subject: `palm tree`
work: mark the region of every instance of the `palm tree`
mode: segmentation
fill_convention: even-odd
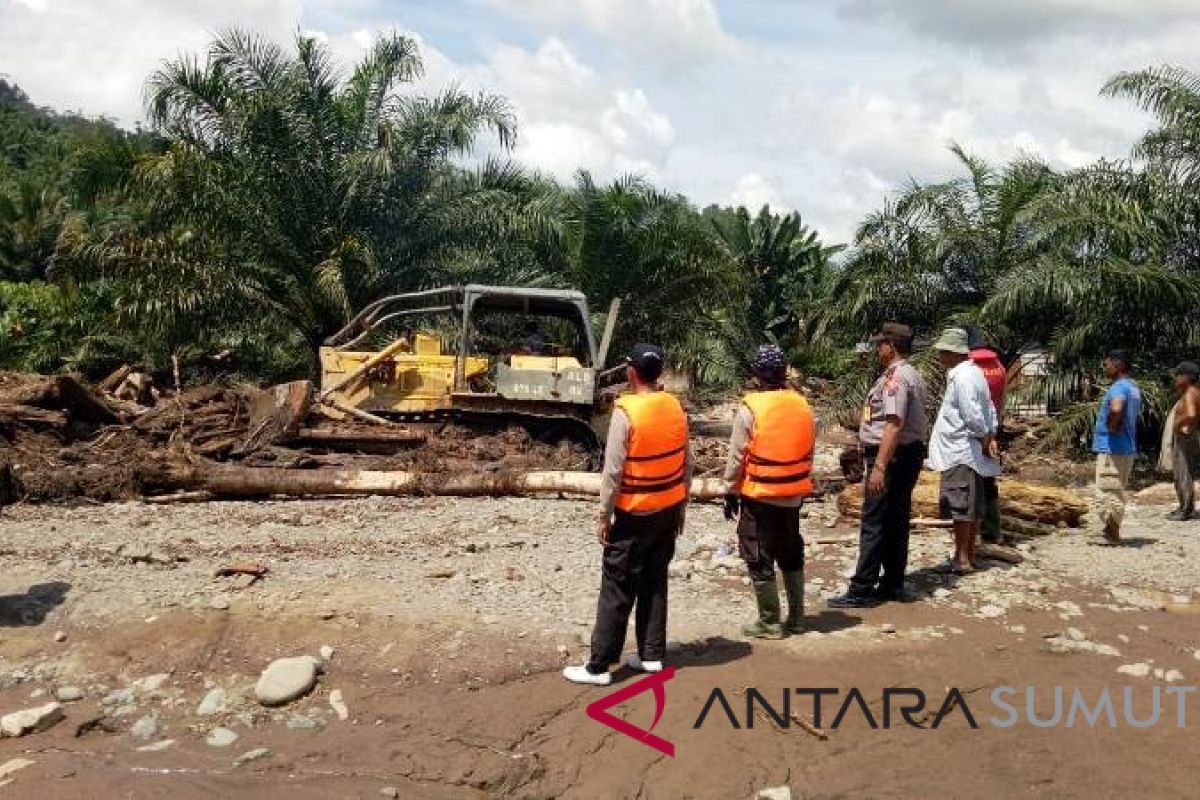
[[[1029,214],[1036,201],[1060,179],[1046,164],[1031,158],[1021,158],[998,170],[956,145],[950,148],[966,171],[966,176],[935,184],[913,183],[898,197],[885,203],[883,209],[869,216],[859,227],[851,255],[831,279],[829,293],[831,301],[824,319],[825,330],[835,326],[865,333],[891,318],[906,321],[919,332],[931,332],[952,321],[979,321],[1009,358],[1013,357],[1025,336],[996,319],[979,319],[978,310],[992,294],[999,280],[1013,270],[1037,261],[1040,247]]]
[[[40,185],[31,178],[25,177],[8,188],[0,185],[0,277],[11,280],[26,280],[44,278],[49,268],[66,208],[66,201],[60,192],[52,186]]]
[[[579,172],[573,187],[562,194],[559,215],[561,222],[562,262],[555,267],[565,282],[584,291],[598,308],[606,308],[613,298],[622,297],[621,322],[614,345],[615,353],[635,340],[652,341],[668,346],[668,356],[678,365],[695,370],[714,364],[705,344],[710,339],[707,311],[725,306],[734,288],[728,279],[729,260],[703,220],[683,197],[659,192],[641,178],[628,176],[601,187],[587,172]]]
[[[130,224],[77,225],[66,243],[63,260],[127,280],[126,307],[131,315],[173,319],[238,306],[243,319],[281,324],[314,348],[362,305],[380,294],[435,283],[469,248],[487,238],[512,205],[500,203],[513,176],[505,164],[491,161],[472,174],[455,167],[454,159],[469,152],[480,133],[491,130],[504,148],[515,140],[515,122],[506,100],[487,94],[472,95],[452,87],[430,98],[400,91],[423,71],[415,40],[396,34],[382,36],[344,79],[326,48],[314,39],[298,35],[293,53],[253,34],[231,29],[215,37],[204,60],[189,55],[166,63],[147,81],[146,102],[151,125],[170,143],[166,151],[139,163],[135,188],[147,212]]]
[[[744,208],[731,209],[709,208],[704,212],[717,237],[740,272],[737,313],[734,320],[737,330],[729,330],[734,350],[746,355],[757,344],[772,342],[791,350],[801,343],[806,325],[815,314],[814,302],[822,290],[830,258],[843,248],[824,246],[815,231],[804,224],[798,211],[779,216],[764,205],[754,217]]]

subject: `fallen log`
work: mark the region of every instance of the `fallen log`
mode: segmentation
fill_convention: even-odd
[[[1088,503],[1070,491],[1054,487],[1039,486],[1001,477],[998,483],[1000,513],[1003,526],[1010,519],[1031,523],[1054,526],[1062,523],[1070,527],[1080,527],[1088,510]],[[917,517],[938,518],[940,514],[938,499],[939,478],[935,472],[923,472],[913,494],[912,516]],[[862,484],[850,484],[838,497],[838,511],[845,518],[856,519],[861,516]]]
[[[201,502],[212,500],[213,497],[211,493],[204,491],[194,491],[190,492],[178,492],[171,494],[147,496],[140,498],[142,502],[150,504],[165,504],[178,503]]]
[[[6,373],[0,376],[0,403],[8,405],[37,406],[52,406],[57,399],[56,387],[53,377],[35,375],[31,376],[15,373]]]
[[[689,419],[689,432],[694,436],[700,436],[727,439],[731,436],[733,425],[732,421],[718,421],[694,419]]]
[[[126,364],[113,371],[97,385],[97,390],[103,393],[108,394],[115,392],[125,379],[133,370],[132,365]]]
[[[268,467],[245,467],[229,465],[208,465],[196,467],[175,467],[163,483],[178,490],[208,492],[215,496],[235,497],[359,495],[516,496],[534,494],[570,494],[595,496],[600,493],[602,476],[597,473],[554,471],[513,473],[509,472],[453,474],[333,469],[297,470]],[[697,479],[692,482],[691,497],[698,500],[714,499],[723,496],[724,482],[716,479]]]
[[[426,433],[409,429],[387,430],[326,430],[318,428],[300,428],[294,441],[316,443],[333,447],[343,446],[350,447],[361,445],[399,445],[418,444],[427,440]]]
[[[1010,517],[1002,517],[1001,522],[1002,531],[1011,534],[1017,534],[1028,537],[1048,536],[1058,532],[1058,527],[1018,519]]]
[[[24,423],[36,423],[60,427],[67,425],[67,416],[64,412],[40,408],[32,406],[11,404],[1,404],[0,409],[0,422],[7,424],[18,421]]]
[[[60,402],[70,413],[72,418],[99,425],[118,424],[122,421],[102,398],[85,385],[73,375],[63,375],[55,378],[55,385]]]
[[[976,552],[979,557],[987,559],[995,560],[1014,565],[1020,565],[1024,560],[1024,555],[1019,551],[1014,548],[987,542],[982,542],[977,545]]]
[[[311,406],[314,389],[310,381],[302,380],[277,385],[265,390],[248,391],[246,395],[249,407],[248,434],[237,448],[238,453],[247,454],[276,443],[295,434],[308,414]]]

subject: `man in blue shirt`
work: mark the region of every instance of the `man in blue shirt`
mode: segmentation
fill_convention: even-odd
[[[1142,401],[1141,390],[1130,376],[1131,358],[1127,350],[1115,349],[1104,359],[1103,366],[1106,376],[1112,383],[1100,405],[1092,448],[1097,455],[1095,480],[1096,511],[1102,524],[1106,541],[1110,544],[1121,544],[1120,529],[1124,514],[1125,492],[1137,452],[1136,432]]]

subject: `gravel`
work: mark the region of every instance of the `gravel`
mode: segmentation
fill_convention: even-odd
[[[1163,519],[1170,506],[1129,504],[1123,528],[1124,547],[1107,547],[1092,543],[1098,539],[1083,532],[1064,532],[1038,541],[1038,556],[1056,572],[1088,584],[1110,587],[1140,587],[1184,595],[1200,594],[1200,520],[1174,522]]]

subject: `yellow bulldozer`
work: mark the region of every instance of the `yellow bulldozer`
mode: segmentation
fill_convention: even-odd
[[[389,296],[371,303],[320,348],[321,384],[318,400],[334,414],[378,422],[397,420],[415,423],[455,420],[470,424],[506,425],[514,421],[542,433],[563,435],[598,449],[616,392],[607,388],[621,382],[620,369],[603,370],[620,303],[614,299],[599,345],[594,338],[586,298],[579,291],[471,284]]]

